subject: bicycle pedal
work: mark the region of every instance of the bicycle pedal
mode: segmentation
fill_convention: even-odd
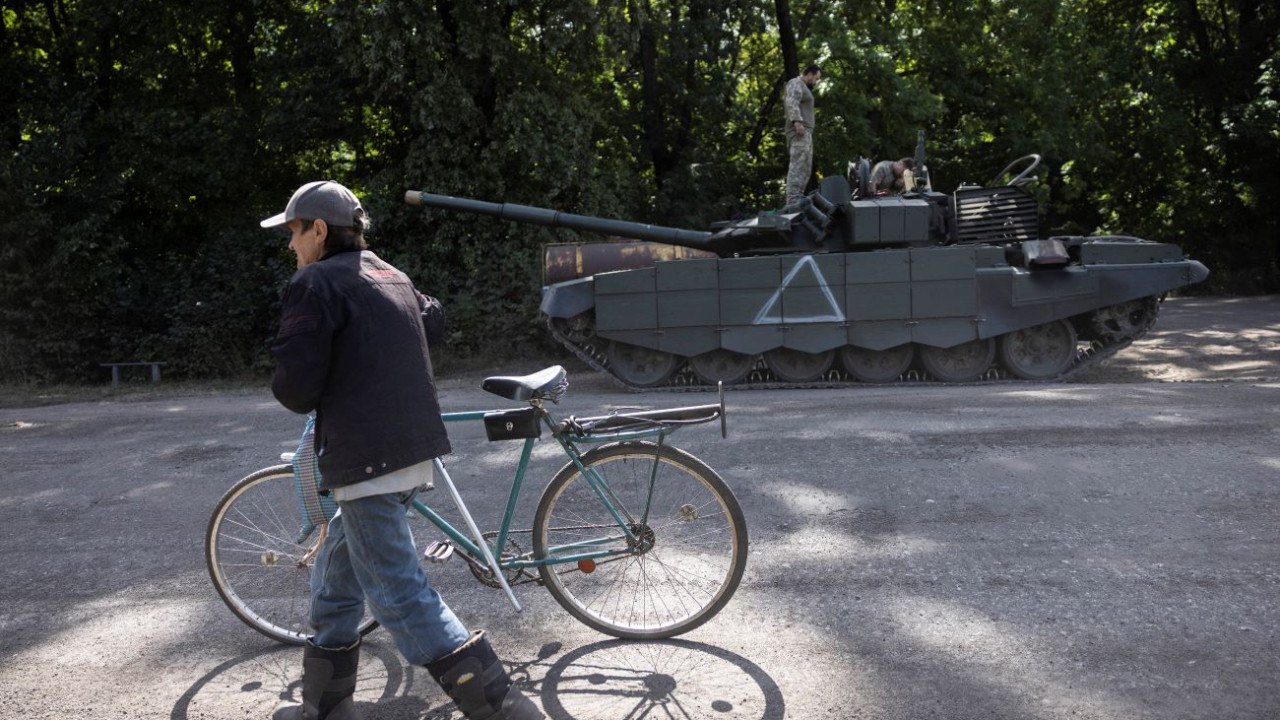
[[[454,548],[449,542],[434,541],[425,547],[422,553],[423,560],[427,562],[439,564],[445,563],[453,556]]]

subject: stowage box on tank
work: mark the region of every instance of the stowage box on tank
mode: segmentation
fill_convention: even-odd
[[[405,198],[410,204],[490,215],[524,223],[602,233],[650,242],[550,246],[542,307],[554,336],[586,361],[630,389],[683,388],[717,384],[828,386],[850,382],[882,383],[910,379],[962,382],[1008,377],[1039,381],[1061,379],[1123,348],[1153,326],[1164,293],[1205,280],[1209,271],[1173,245],[1120,236],[1039,238],[1037,203],[1023,189],[1040,159],[1033,155],[1016,161],[997,178],[1026,165],[1008,185],[962,186],[950,195],[929,190],[922,142],[917,148],[917,175],[907,175],[904,195],[876,196],[869,192],[866,160],[853,167],[849,177],[830,177],[796,205],[699,232],[409,191]]]

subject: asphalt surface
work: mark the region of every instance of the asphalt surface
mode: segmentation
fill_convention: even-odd
[[[728,440],[706,425],[681,431],[672,440],[707,461],[729,481],[744,507],[752,539],[747,574],[735,597],[716,619],[678,640],[653,643],[614,642],[574,621],[539,587],[517,588],[526,610],[516,616],[499,592],[478,586],[457,562],[435,571],[443,592],[470,626],[487,628],[497,649],[551,717],[585,720],[621,718],[940,718],[1275,719],[1280,706],[1280,298],[1170,300],[1156,331],[1106,366],[1070,383],[730,392]],[[277,406],[264,387],[261,392],[98,402],[0,410],[0,718],[262,718],[298,691],[301,651],[275,645],[237,621],[214,593],[203,565],[203,537],[209,513],[227,486],[295,446],[302,420]],[[403,666],[384,630],[366,639],[357,698],[367,718],[452,718],[458,715],[422,669]],[[518,443],[485,444],[478,428],[454,432],[456,478],[479,516],[497,521]],[[623,407],[706,403],[710,395],[635,395],[579,373],[563,410],[581,415]],[[479,378],[443,378],[441,403],[449,410],[503,407],[505,402],[476,390]],[[535,479],[547,479],[559,464],[546,441],[536,453]],[[529,521],[537,483],[516,521]]]

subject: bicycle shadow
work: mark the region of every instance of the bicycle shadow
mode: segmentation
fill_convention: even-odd
[[[738,655],[714,646],[686,640],[641,641],[606,640],[577,648],[555,662],[543,677],[539,699],[547,715],[554,720],[597,720],[601,718],[644,718],[648,717],[780,720],[785,717],[785,700],[775,681],[757,665]]]
[[[576,648],[557,658],[564,651],[561,642],[545,643],[530,660],[507,663],[514,681],[541,705],[550,720],[592,720],[652,717],[740,720],[781,720],[786,716],[783,696],[774,680],[757,665],[727,650],[697,642],[678,640],[637,642],[608,639]],[[301,648],[289,646],[276,646],[246,653],[221,663],[196,680],[174,704],[169,720],[192,720],[212,718],[271,718],[279,706],[299,702],[301,683]],[[363,644],[355,701],[366,717],[450,720],[461,717],[452,702],[442,694],[424,669],[405,665],[392,644],[374,641]]]

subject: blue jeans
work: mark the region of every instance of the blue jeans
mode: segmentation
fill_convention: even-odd
[[[339,511],[329,523],[328,533],[311,574],[311,623],[315,633],[311,642],[326,649],[348,648],[359,640],[358,628],[366,601],[374,618],[390,632],[401,654],[412,665],[424,665],[450,653],[468,640],[468,631],[430,585],[418,561],[406,517],[407,507],[417,491],[369,496],[339,503]]]

